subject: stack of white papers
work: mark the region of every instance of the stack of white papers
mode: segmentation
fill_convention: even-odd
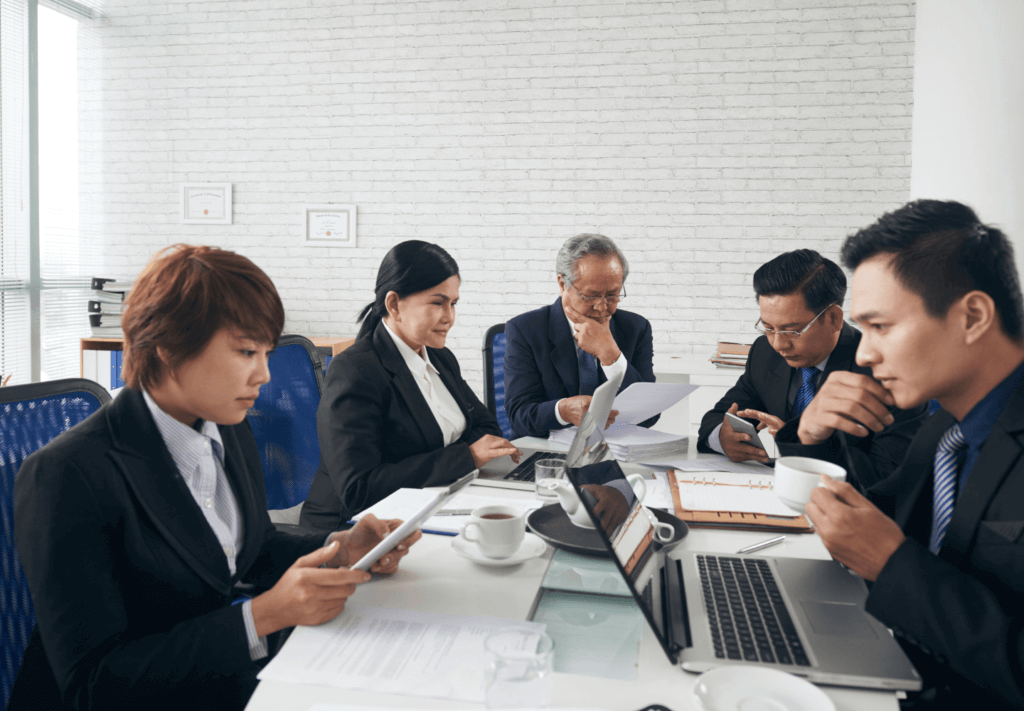
[[[621,424],[615,423],[604,432],[604,437],[615,457],[621,461],[642,461],[646,459],[657,459],[681,456],[688,452],[688,437],[644,428],[633,424]],[[578,428],[570,427],[562,430],[552,430],[549,434],[549,440],[566,446],[571,445]]]
[[[370,512],[379,519],[397,519],[406,520],[422,508],[437,491],[429,489],[402,488],[355,516],[352,520],[358,520]],[[526,514],[551,502],[538,499],[509,499],[496,496],[484,496],[460,492],[450,499],[441,511],[470,511],[484,506],[501,505],[515,508]],[[470,515],[435,515],[423,522],[422,530],[427,533],[457,535],[464,523],[470,520]]]

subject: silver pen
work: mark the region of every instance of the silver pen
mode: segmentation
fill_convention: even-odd
[[[779,535],[779,536],[745,547],[737,551],[737,554],[743,554],[752,552],[776,545],[785,540],[786,536],[784,535]]]
[[[471,515],[473,510],[465,509],[448,509],[446,510],[441,510],[435,513],[434,516],[454,516]]]

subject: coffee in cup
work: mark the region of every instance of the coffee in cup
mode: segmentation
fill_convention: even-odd
[[[779,499],[787,506],[802,513],[810,499],[811,493],[817,486],[822,485],[820,478],[823,474],[837,481],[846,481],[847,473],[844,468],[832,463],[821,460],[804,457],[788,456],[776,459],[774,474],[774,490]]]
[[[525,537],[525,525],[524,516],[519,510],[509,506],[499,505],[491,505],[478,508],[472,512],[470,520],[463,524],[459,535],[466,540],[475,543],[483,555],[489,558],[500,559],[511,557],[519,548]]]

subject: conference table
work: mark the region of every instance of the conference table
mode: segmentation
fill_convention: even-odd
[[[451,536],[425,534],[404,559],[397,574],[377,577],[360,586],[348,602],[346,610],[376,607],[410,609],[458,615],[496,616],[518,621],[529,619],[554,550],[550,548],[541,556],[511,568],[482,567],[454,553]],[[644,623],[635,681],[629,681],[555,672],[552,707],[582,707],[620,711],[636,711],[658,703],[674,711],[701,711],[692,691],[697,677],[670,663],[650,628]],[[413,709],[464,708],[484,709],[484,705],[421,697],[382,694],[316,685],[262,681],[246,707],[248,711],[281,711],[293,709],[304,711],[317,704]],[[739,549],[775,535],[756,532],[692,529],[677,548],[733,554]],[[899,707],[895,692],[821,686],[839,711],[897,711]],[[829,555],[815,534],[788,534],[784,543],[750,555],[828,559]],[[533,498],[531,493],[473,485],[471,493],[515,499]],[[560,447],[544,440],[525,438],[515,441],[519,447],[554,450]],[[627,473],[645,468],[624,464]]]

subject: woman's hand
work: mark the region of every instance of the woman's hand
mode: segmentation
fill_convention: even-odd
[[[330,542],[338,542],[340,546],[335,556],[326,563],[328,567],[352,566],[388,535],[403,523],[399,519],[380,520],[371,514],[366,514],[353,528],[346,531],[331,534]],[[371,566],[371,572],[387,574],[397,571],[400,559],[406,555],[410,547],[422,537],[422,530],[416,530],[398,544],[393,550],[387,553]]]
[[[485,435],[469,446],[476,469],[482,467],[492,459],[507,455],[511,455],[516,464],[523,453],[506,439],[492,435]]]
[[[285,628],[300,625],[318,625],[333,619],[344,610],[346,601],[354,592],[357,584],[370,580],[372,576],[367,572],[342,568],[323,568],[319,567],[337,556],[340,545],[336,540],[327,546],[299,558],[270,590],[252,599],[251,609],[256,632],[261,637]]]

